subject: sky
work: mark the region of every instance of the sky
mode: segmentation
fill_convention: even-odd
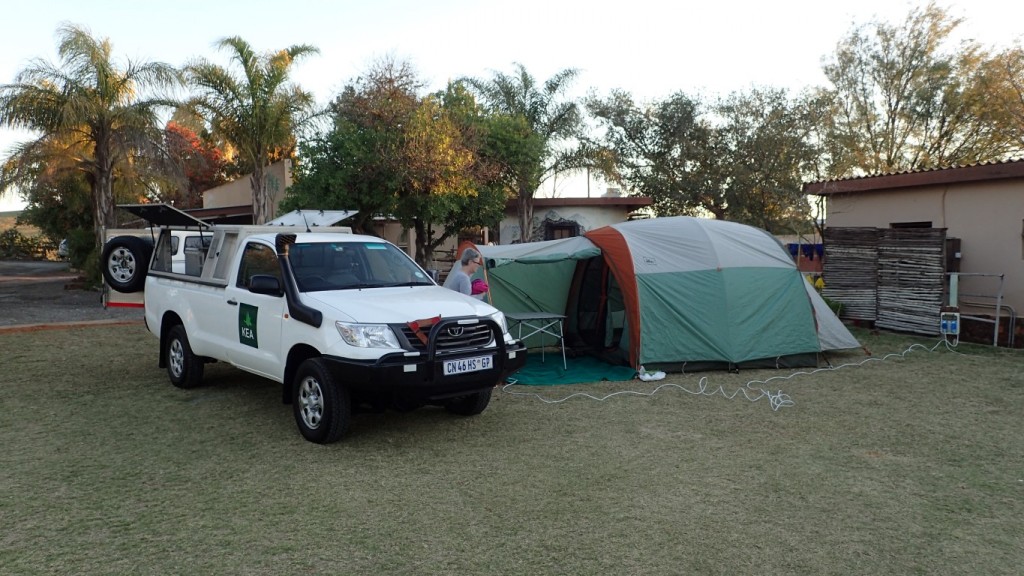
[[[778,87],[796,91],[825,84],[821,61],[854,26],[876,20],[900,24],[912,7],[926,5],[920,0],[777,0],[773,2],[733,0],[682,1],[648,0],[601,2],[578,0],[520,0],[514,3],[485,0],[339,0],[241,1],[179,0],[172,3],[147,0],[37,0],[24,5],[0,33],[0,84],[10,84],[31,59],[39,58],[56,63],[56,31],[64,22],[84,27],[97,37],[111,40],[115,60],[162,61],[179,67],[197,56],[227,66],[228,54],[213,47],[218,39],[237,35],[262,52],[299,44],[315,45],[321,52],[296,64],[292,79],[325,103],[376,60],[386,56],[410,62],[430,90],[442,88],[449,80],[465,77],[489,78],[493,72],[512,73],[514,63],[521,63],[540,82],[569,67],[580,70],[569,96],[606,95],[613,89],[626,90],[638,101],[660,100],[676,92],[711,98],[757,87]],[[1024,38],[1024,3],[1001,0],[953,0],[938,3],[965,20],[959,32],[990,47],[1008,47]],[[589,189],[585,178],[562,179],[540,191],[543,196],[585,196]],[[7,157],[11,146],[31,135],[0,127],[0,157]],[[19,209],[23,202],[9,194],[0,200],[0,211]],[[607,184],[591,181],[590,193],[600,195]]]

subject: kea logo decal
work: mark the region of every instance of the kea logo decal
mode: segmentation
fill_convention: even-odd
[[[238,321],[239,331],[239,342],[258,349],[257,319],[258,317],[258,307],[246,304],[240,304]]]

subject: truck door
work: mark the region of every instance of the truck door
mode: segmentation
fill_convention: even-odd
[[[228,358],[231,363],[245,369],[276,380],[282,378],[284,361],[281,340],[283,316],[287,309],[284,296],[259,294],[248,291],[251,277],[258,274],[275,276],[283,283],[276,253],[269,245],[256,241],[249,241],[244,246],[236,276],[228,285],[225,292],[228,305],[238,308],[231,319],[232,340],[228,348]]]

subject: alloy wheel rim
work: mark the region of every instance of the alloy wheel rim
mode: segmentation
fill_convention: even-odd
[[[113,276],[123,282],[131,278],[135,272],[135,262],[131,252],[120,248],[112,253],[108,263],[108,268]]]
[[[172,374],[176,377],[180,377],[183,373],[184,356],[184,352],[181,340],[175,339],[171,343],[169,349],[169,357],[168,359]]]
[[[301,417],[305,425],[310,429],[317,429],[322,421],[324,409],[324,403],[323,396],[319,381],[315,378],[309,376],[300,383],[298,398]]]

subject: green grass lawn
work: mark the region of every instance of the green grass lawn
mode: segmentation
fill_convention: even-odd
[[[650,396],[617,395],[600,402],[579,396],[554,404],[514,392],[535,392],[552,401],[580,391],[600,398],[621,390],[650,391],[666,383],[697,390],[701,379],[732,394],[749,381],[787,375],[792,371],[713,372],[693,375],[670,374],[664,381],[610,383],[497,391],[491,405],[480,417],[456,418],[440,409],[357,415],[350,437],[325,447],[302,441],[277,386],[219,364],[208,367],[205,388],[178,390],[157,367],[157,341],[138,326],[0,334],[0,572],[6,574],[756,574],[1020,574],[1024,561],[1024,354],[963,344],[954,352],[912,336],[857,334],[878,362],[860,352],[831,356],[832,363],[858,365],[770,381],[768,388],[786,393],[795,404],[773,412],[767,401],[690,394],[671,385]],[[900,356],[913,343],[924,344]]]

